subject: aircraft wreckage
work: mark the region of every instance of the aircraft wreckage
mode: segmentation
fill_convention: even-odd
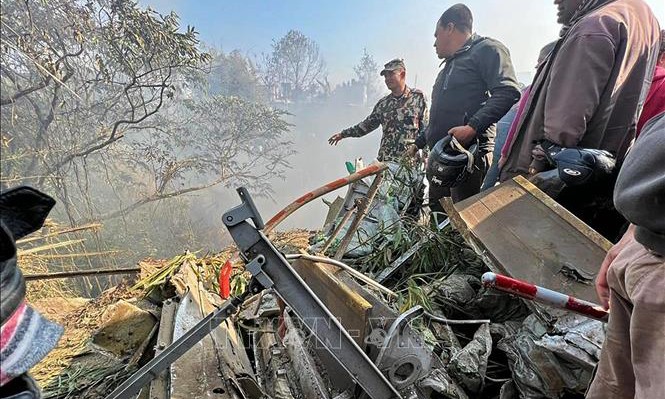
[[[221,219],[237,246],[215,272],[210,285],[206,261],[179,261],[178,267],[153,269],[153,283],[140,299],[124,290],[116,302],[106,304],[79,360],[91,356],[104,359],[110,371],[69,390],[53,389],[53,375],[46,384],[45,397],[174,398],[518,398],[581,398],[596,362],[604,336],[602,322],[608,315],[594,305],[592,280],[609,244],[524,179],[518,178],[457,204],[444,203],[448,217],[434,223],[410,222],[407,214],[423,176],[400,165],[378,163],[303,195],[265,224],[248,191],[238,188],[241,204],[224,212]],[[347,196],[329,204],[331,211],[322,231],[309,235],[307,248],[290,253],[272,240],[274,227],[307,202],[348,184]],[[406,242],[384,259],[382,266],[370,270],[362,264],[391,248],[399,239]],[[437,272],[415,277],[414,263],[440,262]],[[456,260],[425,257],[425,253],[457,253]],[[246,275],[245,283],[229,288],[231,276]],[[417,293],[432,300],[420,303],[403,299]],[[396,293],[394,280],[416,282]],[[408,223],[414,223],[410,235],[398,236]],[[534,232],[532,221],[537,219],[543,228]]]

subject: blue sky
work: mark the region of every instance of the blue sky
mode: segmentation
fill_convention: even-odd
[[[381,0],[341,0],[329,1],[285,0],[281,1],[249,0],[140,0],[141,5],[148,5],[162,13],[173,10],[180,16],[182,25],[193,25],[200,34],[201,39],[210,45],[229,51],[237,48],[252,58],[269,52],[272,39],[282,37],[289,29],[297,29],[318,42],[327,64],[331,83],[335,84],[353,77],[353,67],[360,57],[365,46],[380,64],[396,57],[405,58],[409,85],[415,84],[429,94],[438,68],[438,62],[432,47],[434,26],[441,13],[456,1],[415,0],[411,1]],[[467,4],[474,14],[474,29],[480,34],[502,40],[510,49],[517,72],[530,72],[541,46],[557,38],[556,9],[551,0],[467,0]],[[662,25],[665,25],[665,0],[647,0]]]

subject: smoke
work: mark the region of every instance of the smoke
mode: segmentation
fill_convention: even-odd
[[[369,115],[374,103],[364,106],[357,104],[341,103],[331,100],[308,103],[282,105],[291,115],[288,120],[293,126],[290,136],[297,153],[289,159],[291,166],[283,180],[273,179],[272,186],[274,191],[270,197],[260,192],[250,192],[265,222],[280,210],[300,196],[324,184],[348,174],[344,163],[361,157],[366,165],[375,160],[382,132],[380,128],[364,137],[345,139],[336,146],[331,146],[326,142],[331,135],[359,122]],[[221,220],[222,213],[241,202],[233,187],[216,187],[196,195],[192,203],[190,212],[193,224],[209,230],[224,229]],[[278,230],[297,228],[317,229],[321,228],[328,209],[322,199],[317,199],[301,208],[279,225]],[[343,197],[346,192],[343,188],[322,197],[332,201],[339,195]],[[228,244],[227,239],[218,245]]]

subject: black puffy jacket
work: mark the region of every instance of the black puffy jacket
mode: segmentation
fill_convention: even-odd
[[[427,144],[431,148],[454,127],[468,124],[477,131],[481,149],[491,151],[494,145],[495,123],[505,115],[520,98],[520,91],[508,49],[497,40],[473,34],[466,44],[451,57],[445,60],[445,65],[438,75],[432,92],[429,124],[425,132],[416,139],[416,145],[421,149]]]

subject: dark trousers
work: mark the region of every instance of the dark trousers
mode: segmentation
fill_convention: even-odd
[[[452,188],[442,187],[430,183],[429,188],[429,206],[431,212],[445,212],[439,202],[443,197],[451,197],[455,203],[470,197],[480,192],[480,188],[483,182],[488,169],[492,162],[492,152],[479,152],[474,161],[474,170],[463,183],[458,186]]]
[[[561,205],[591,227],[610,241],[616,243],[622,236],[628,223],[624,217],[614,208],[613,197],[615,178],[610,181],[584,186],[564,188],[560,194],[555,200]]]

